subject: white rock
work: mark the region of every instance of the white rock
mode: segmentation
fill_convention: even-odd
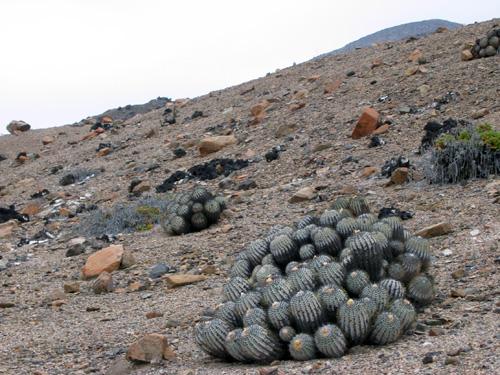
[[[453,254],[453,251],[449,249],[444,249],[442,253],[445,256],[449,256]]]
[[[470,235],[474,237],[480,234],[480,231],[477,229],[475,229],[471,231],[470,234]]]

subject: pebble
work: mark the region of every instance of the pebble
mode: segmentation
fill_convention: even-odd
[[[424,364],[427,364],[435,362],[439,353],[437,352],[429,352],[427,353],[426,353],[422,360],[423,365]]]
[[[449,256],[453,254],[453,251],[449,249],[444,249],[446,250],[443,250],[442,254],[445,256]]]
[[[466,295],[466,291],[464,289],[458,288],[460,289],[452,289],[450,295],[455,298],[464,298]]]
[[[458,358],[449,356],[447,356],[444,363],[446,365],[454,365],[458,364],[459,361]]]
[[[463,269],[458,269],[460,270],[453,271],[451,274],[452,278],[456,280],[457,279],[459,279],[465,276],[465,270]]]
[[[470,234],[473,238],[474,237],[480,234],[480,231],[477,229],[475,229],[471,231]]]
[[[169,272],[170,268],[167,264],[163,263],[158,263],[151,268],[149,272],[149,277],[152,279],[160,278],[160,277]]]

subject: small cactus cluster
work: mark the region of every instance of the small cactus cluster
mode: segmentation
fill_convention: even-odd
[[[216,308],[215,316],[196,325],[195,339],[201,349],[208,354],[228,361],[249,362],[269,362],[280,359],[308,360],[320,357],[338,358],[344,355],[349,347],[366,343],[384,345],[395,341],[415,324],[417,314],[415,307],[431,304],[435,292],[433,279],[429,274],[432,258],[427,240],[410,234],[402,225],[401,219],[395,216],[379,219],[371,213],[363,197],[340,197],[320,217],[306,216],[293,227],[275,226],[262,238],[253,241],[239,254],[229,273],[230,279],[223,289],[223,303]]]
[[[472,48],[471,51],[474,58],[481,58],[494,56],[500,53],[500,28],[496,28],[489,31],[487,35],[482,38],[476,40],[475,44]]]
[[[161,225],[167,235],[179,235],[202,230],[207,228],[212,224],[217,223],[222,212],[226,207],[226,203],[224,197],[220,196],[215,196],[204,187],[196,187],[190,192],[181,192],[174,195],[173,199],[167,203]]]

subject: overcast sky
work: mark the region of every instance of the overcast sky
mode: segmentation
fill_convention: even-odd
[[[12,119],[23,119],[36,128],[68,124],[113,107],[142,103],[159,96],[175,98],[196,96],[262,76],[267,73],[340,47],[351,41],[384,28],[408,22],[439,18],[466,24],[491,19],[494,15],[500,16],[499,0],[431,0],[409,1],[394,0],[346,1],[319,0],[315,1],[207,0],[0,0],[0,133],[5,133],[5,127]]]

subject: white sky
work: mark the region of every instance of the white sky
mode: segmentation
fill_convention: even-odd
[[[113,107],[142,103],[158,96],[178,97],[193,97],[262,76],[278,68],[283,68],[340,47],[353,40],[384,28],[408,22],[438,18],[466,24],[490,19],[500,15],[500,2],[496,0],[422,0],[418,1],[386,0],[335,1],[331,0],[304,1],[286,0],[219,0],[0,0],[0,133],[5,133],[4,127],[13,119],[23,119],[36,128],[68,124]]]

